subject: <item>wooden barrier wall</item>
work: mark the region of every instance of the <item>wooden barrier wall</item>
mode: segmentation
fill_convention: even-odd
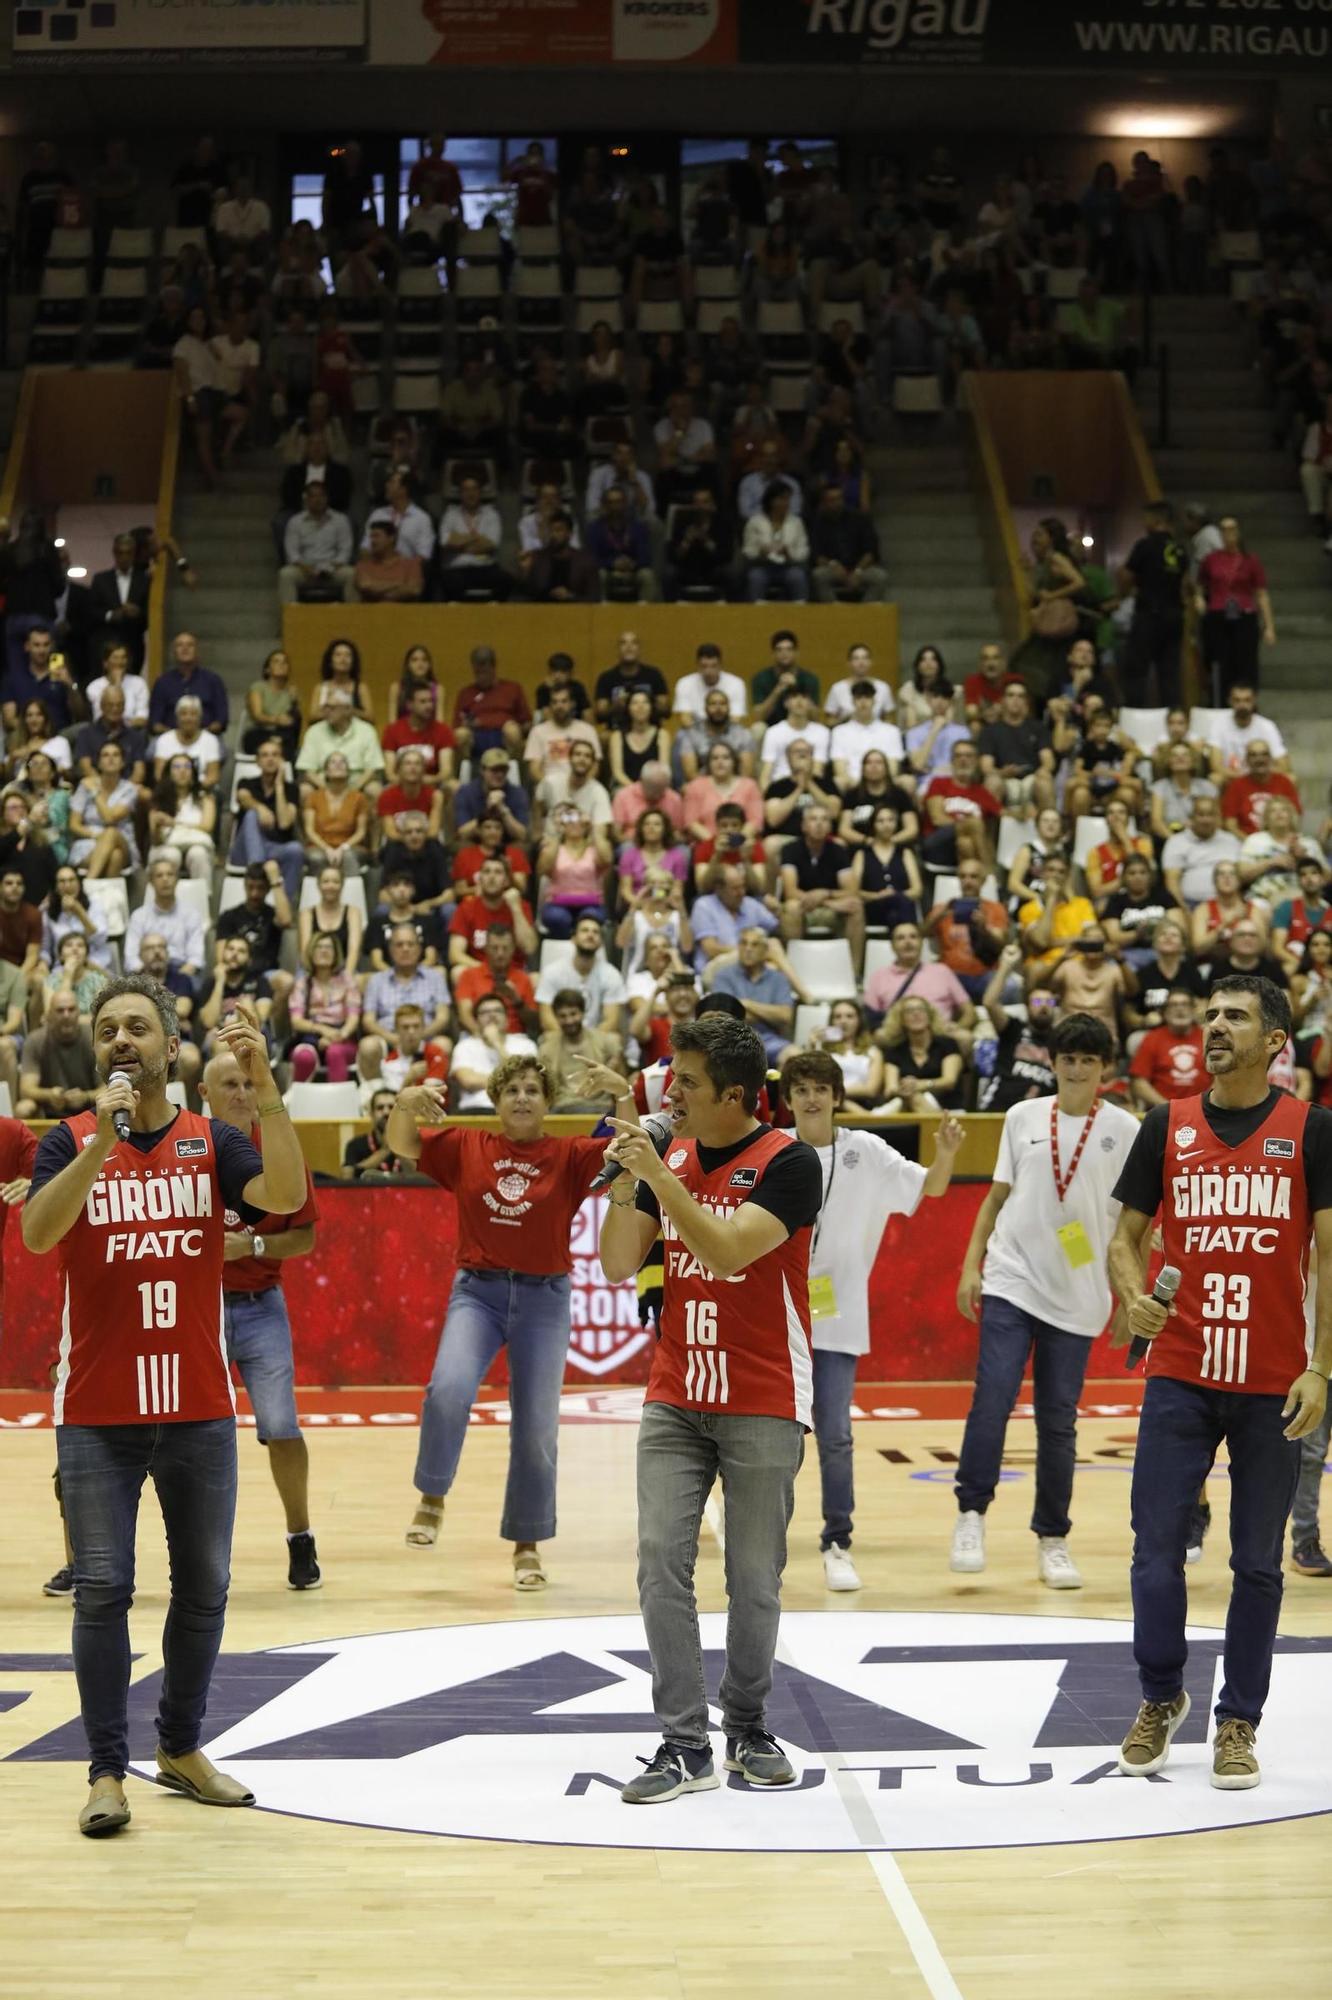
[[[28,369],[25,376],[0,504],[9,515],[22,506],[90,505],[100,501],[123,505],[142,504],[144,520],[156,518],[165,440],[173,398],[171,374],[160,371],[124,371],[111,375],[101,371]]]
[[[862,642],[870,647],[878,676],[897,684],[899,632],[896,606],[724,605],[425,605],[295,605],[283,609],[282,636],[298,687],[307,695],[316,679],[324,650],[333,639],[346,636],[358,646],[380,727],[387,721],[387,692],[412,644],[428,645],[447,694],[446,716],[459,689],[473,680],[469,651],[481,643],[495,647],[501,677],[517,680],[531,696],[545,676],[549,654],[564,650],[576,660],[579,678],[588,686],[617,658],[617,636],[627,628],[639,633],[643,659],[659,667],[670,684],[692,669],[697,645],[713,641],[722,648],[724,667],[748,681],[770,658],[771,633],[786,627],[800,638],[802,665],[818,675],[825,689],[844,673],[848,649]]]

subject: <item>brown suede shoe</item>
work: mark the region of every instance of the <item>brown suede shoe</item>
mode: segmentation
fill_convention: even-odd
[[[216,1769],[202,1753],[192,1753],[191,1762],[200,1767],[192,1775],[183,1768],[183,1760],[172,1759],[159,1746],[157,1752],[157,1783],[199,1803],[223,1807],[245,1807],[255,1805],[254,1794],[238,1781]]]

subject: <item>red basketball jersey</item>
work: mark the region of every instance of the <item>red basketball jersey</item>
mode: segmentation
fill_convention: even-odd
[[[808,1284],[810,1229],[806,1226],[730,1279],[716,1278],[686,1249],[663,1211],[664,1269],[660,1334],[645,1398],[687,1409],[706,1409],[731,1414],[792,1418],[808,1427],[812,1421],[812,1371]],[[682,1140],[669,1149],[665,1163],[695,1198],[715,1214],[728,1215],[741,1206],[758,1187],[768,1167],[795,1138],[792,1134],[770,1130],[709,1173],[702,1171],[694,1142]]]
[[[53,1416],[56,1423],[111,1425],[204,1420],[234,1416],[235,1402],[223,1344],[222,1285],[225,1221],[209,1119],[183,1109],[150,1154],[126,1144],[114,1146],[88,1196],[82,1214],[58,1247],[65,1298]],[[95,1132],[97,1115],[89,1110],[65,1121],[78,1146]]]
[[[1218,1139],[1206,1119],[1201,1094],[1170,1103],[1163,1182],[1163,1260],[1183,1272],[1174,1314],[1149,1349],[1147,1372],[1243,1393],[1282,1395],[1307,1364],[1305,1297],[1312,1220],[1305,1180],[1303,1146],[1308,1107],[1286,1094],[1279,1098],[1258,1130],[1235,1148]]]

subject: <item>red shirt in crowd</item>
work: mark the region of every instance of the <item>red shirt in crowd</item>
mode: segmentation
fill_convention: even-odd
[[[406,812],[420,812],[428,818],[432,810],[436,794],[433,788],[423,783],[411,793],[401,783],[385,787],[378,796],[376,803],[377,814],[384,819]]]
[[[1264,566],[1257,558],[1242,551],[1230,551],[1223,549],[1210,552],[1198,567],[1199,582],[1206,596],[1206,609],[1210,612],[1224,612],[1232,601],[1241,612],[1250,613],[1256,609],[1256,593],[1268,588]]]
[[[5,1117],[0,1119],[0,1187],[16,1180],[30,1178],[37,1149],[36,1135],[21,1120]],[[3,1256],[4,1240],[11,1209],[0,1201],[0,1295],[3,1294],[4,1275]]]
[[[993,965],[988,965],[976,955],[972,945],[971,918],[962,916],[956,907],[959,901],[971,900],[972,914],[985,928],[996,933],[996,947],[1000,947],[1008,932],[1008,911],[997,901],[982,899],[957,899],[941,907],[944,912],[936,925],[933,910],[926,926],[934,936],[939,960],[958,976],[978,977],[993,971]]]
[[[384,730],[381,741],[384,751],[396,754],[409,747],[423,751],[427,770],[433,772],[437,770],[439,751],[454,748],[454,731],[443,722],[431,721],[421,727],[408,717],[404,716],[394,721]]]
[[[494,975],[489,965],[484,961],[455,974],[452,986],[455,1001],[468,1001],[474,1006],[482,998],[497,991]],[[536,1006],[535,992],[529,975],[516,965],[511,965],[505,980],[520,1001],[530,1009]],[[512,1001],[508,1001],[507,1032],[520,1033],[525,1032],[523,1019],[519,1009]]]
[[[979,707],[988,703],[998,703],[1005,687],[1013,684],[1022,684],[1021,674],[1006,671],[996,683],[979,672],[974,672],[966,677],[963,686],[964,705],[968,707]]]
[[[250,1256],[223,1263],[222,1284],[224,1292],[256,1293],[268,1290],[280,1283],[283,1259]],[[284,1215],[267,1213],[251,1225],[252,1233],[261,1237],[316,1224],[318,1217],[313,1180],[307,1167],[306,1174],[306,1199],[298,1211]],[[227,1231],[236,1231],[245,1226],[236,1211],[228,1208],[224,1217]],[[259,1150],[262,1136],[257,1127],[251,1130],[251,1143]]]
[[[484,957],[486,931],[494,925],[503,925],[511,930],[515,929],[513,908],[505,900],[492,907],[481,896],[473,894],[463,898],[456,908],[449,924],[449,935],[466,938],[470,953],[479,960]],[[515,953],[513,963],[521,967],[526,964],[525,955],[515,939]],[[521,904],[522,913],[530,924],[532,920],[531,906],[524,899]]]
[[[41,911],[35,906],[23,900],[14,911],[0,911],[0,959],[22,966],[31,943],[41,946],[43,931]]]
[[[718,855],[716,836],[694,844],[691,851],[691,863],[696,867],[709,863]],[[748,862],[756,867],[763,867],[767,861],[763,843],[757,840],[753,843]]]
[[[1201,1027],[1195,1026],[1182,1036],[1165,1024],[1146,1032],[1130,1061],[1130,1075],[1148,1082],[1166,1100],[1189,1096],[1206,1085],[1203,1058],[1203,1035]]]
[[[609,1138],[543,1138],[533,1142],[511,1141],[503,1133],[456,1125],[424,1134],[419,1169],[454,1194],[458,1217],[458,1264],[463,1269],[566,1276],[572,1269],[571,1234],[573,1220],[604,1157]]]
[[[482,865],[489,856],[486,850],[476,843],[460,848],[453,865],[453,882],[473,886]],[[517,885],[522,887],[530,874],[531,866],[529,858],[524,849],[510,843],[502,851]]]
[[[1262,831],[1264,813],[1269,799],[1278,797],[1288,800],[1299,815],[1303,810],[1298,791],[1292,779],[1284,773],[1272,770],[1264,781],[1260,781],[1248,775],[1236,776],[1227,783],[1222,794],[1221,809],[1223,820],[1235,820],[1244,835]]]
[[[941,774],[930,779],[921,792],[921,798],[936,796],[944,802],[946,816],[953,820],[971,817],[1000,818],[1000,806],[990,791],[981,784],[961,785],[948,774]]]
[[[462,207],[462,183],[458,168],[447,158],[437,155],[421,155],[410,170],[408,184],[409,201],[414,203],[422,191],[427,180],[435,180],[439,201],[456,210]]]
[[[473,730],[499,732],[510,720],[527,729],[532,719],[526,693],[516,681],[497,679],[488,690],[474,683],[461,689],[455,701],[453,723],[454,729],[465,725]]]

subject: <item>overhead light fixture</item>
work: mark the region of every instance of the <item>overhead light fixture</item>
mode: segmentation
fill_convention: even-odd
[[[1096,121],[1103,136],[1129,140],[1183,140],[1218,136],[1230,128],[1235,120],[1233,111],[1219,105],[1180,104],[1155,106],[1124,104],[1106,109]]]
[[[1094,548],[1095,540],[1094,536],[1088,533],[1084,533],[1081,538],[1081,545],[1086,549]]]
[[[63,549],[66,545],[66,540],[62,535],[54,538],[53,546],[57,549]]]
[[[68,570],[67,575],[71,580],[80,581],[85,580],[89,572],[85,566],[71,566]]]

